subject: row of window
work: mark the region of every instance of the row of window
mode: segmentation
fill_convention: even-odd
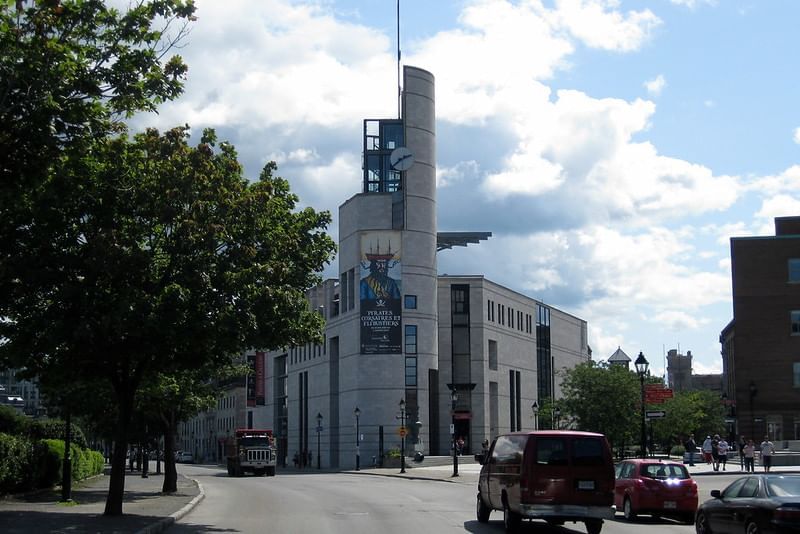
[[[292,347],[289,351],[290,364],[296,364],[305,361],[318,358],[326,353],[326,344],[324,340],[322,345],[309,343],[302,346]]]
[[[800,335],[800,310],[795,310],[790,312],[791,332],[792,335]]]
[[[496,322],[500,325],[506,325],[510,328],[529,334],[533,333],[533,316],[529,314],[498,303],[490,299],[487,299],[487,319],[491,322]]]
[[[800,258],[793,258],[788,260],[788,281],[795,283],[800,283]]]

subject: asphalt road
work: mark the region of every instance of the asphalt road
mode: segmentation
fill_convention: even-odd
[[[275,477],[253,477],[231,478],[221,469],[209,466],[188,466],[181,466],[181,473],[197,480],[205,489],[206,497],[197,507],[168,530],[170,534],[205,532],[223,532],[293,534],[396,534],[451,533],[499,534],[503,532],[501,512],[493,512],[488,524],[479,524],[475,518],[475,500],[477,473],[463,473],[458,479],[437,481],[427,480],[414,480],[357,473],[322,473],[313,471],[282,473]],[[633,523],[627,523],[619,513],[616,520],[605,522],[603,534],[632,534],[636,533],[687,534],[694,532],[694,527],[665,519],[655,520],[645,516]],[[533,534],[565,534],[586,533],[582,523],[568,524],[563,527],[550,527],[542,522],[524,522],[521,532]],[[701,501],[708,498],[711,489],[721,489],[737,476],[738,471],[727,475],[697,477]]]

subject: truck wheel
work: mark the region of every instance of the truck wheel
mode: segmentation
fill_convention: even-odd
[[[266,476],[275,476],[275,466],[271,466],[266,468]]]
[[[600,534],[603,524],[603,520],[599,519],[594,519],[592,520],[587,520],[585,523],[586,529],[588,534]]]
[[[491,510],[484,502],[480,493],[477,493],[477,520],[482,523],[488,522]]]
[[[521,517],[516,513],[510,510],[508,503],[504,501],[503,506],[503,520],[506,533],[514,533],[518,531],[521,525]]]

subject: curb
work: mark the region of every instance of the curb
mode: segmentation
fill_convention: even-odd
[[[197,486],[199,493],[188,503],[179,510],[167,517],[161,519],[157,522],[136,532],[135,534],[157,534],[164,531],[187,514],[198,504],[204,499],[205,495],[203,486],[195,479],[189,479]]]

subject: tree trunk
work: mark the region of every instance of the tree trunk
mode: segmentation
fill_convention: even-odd
[[[167,430],[164,434],[164,478],[162,488],[162,493],[173,493],[177,492],[177,472],[175,462],[174,447],[174,438],[177,428],[174,411],[170,411],[168,414]]]
[[[123,502],[125,481],[126,455],[128,444],[128,433],[130,424],[133,402],[132,395],[118,394],[119,404],[117,427],[115,434],[114,451],[112,460],[111,477],[104,513],[107,516],[118,516],[123,514]]]

